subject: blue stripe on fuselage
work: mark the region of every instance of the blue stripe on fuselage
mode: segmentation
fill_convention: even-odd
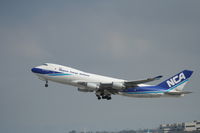
[[[56,74],[52,73],[54,74],[47,74],[50,76],[62,76],[71,75],[73,74],[61,73],[54,73]]]
[[[139,94],[154,93],[162,93],[166,91],[166,90],[163,89],[157,86],[143,86],[141,87],[128,88],[128,89],[122,91],[123,93],[134,94]]]
[[[46,74],[50,76],[60,76],[71,75],[73,74],[59,72],[50,70],[47,70],[39,68],[32,68],[32,72],[35,73],[42,74]]]
[[[179,86],[184,83],[188,81],[188,79],[185,80],[178,84],[172,87],[167,90],[165,89],[167,88],[162,88],[158,86],[144,86],[131,88],[127,88],[127,89],[122,91],[123,93],[134,94],[145,94],[149,93],[147,94],[154,93],[161,93],[168,92]]]

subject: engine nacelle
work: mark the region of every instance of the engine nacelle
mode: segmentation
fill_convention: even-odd
[[[92,92],[96,90],[96,88],[97,90],[99,86],[97,84],[93,83],[83,83],[85,84],[81,84],[83,85],[79,87],[78,90],[78,91],[85,92]]]
[[[83,92],[93,92],[93,90],[91,90],[84,88],[78,88],[78,91]]]
[[[86,86],[89,90],[96,90],[98,87],[98,85],[94,83],[87,83]]]
[[[113,88],[116,89],[120,90],[125,88],[124,83],[118,82],[113,82],[112,85]]]

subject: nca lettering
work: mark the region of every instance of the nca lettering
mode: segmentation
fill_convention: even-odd
[[[185,73],[180,73],[180,74],[175,76],[169,80],[167,82],[168,86],[170,87],[175,85],[181,81],[183,80],[181,79],[186,79],[185,75],[183,74]]]

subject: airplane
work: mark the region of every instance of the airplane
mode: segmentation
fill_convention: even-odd
[[[148,78],[143,80],[129,81],[100,75],[89,73],[65,66],[51,63],[46,63],[39,66],[32,68],[31,71],[36,74],[39,78],[40,79],[46,82],[44,87],[48,87],[48,81],[52,81],[55,82],[69,85],[77,87],[79,92],[95,92],[96,96],[99,100],[104,99],[111,100],[111,95],[119,95],[133,97],[143,98],[166,97],[179,97],[192,92],[187,91],[183,91],[183,88],[189,80],[193,72],[194,71],[188,70],[183,70],[183,71],[168,79],[162,82],[157,85],[150,85],[144,84],[155,80],[159,80],[163,76],[157,76],[152,78]]]

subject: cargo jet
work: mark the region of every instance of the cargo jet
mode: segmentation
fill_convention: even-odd
[[[111,99],[111,95],[120,95],[134,97],[146,98],[163,97],[161,96],[168,97],[175,97],[184,96],[185,94],[192,93],[187,91],[183,91],[183,87],[185,86],[193,72],[193,71],[189,70],[185,70],[166,80],[157,85],[148,85],[143,83],[145,83],[160,79],[163,76],[157,76],[152,78],[148,78],[143,80],[129,81],[121,79],[112,78],[110,77],[93,74],[85,72],[69,67],[56,64],[49,63],[45,63],[45,64],[32,68],[32,72],[36,74],[39,78],[40,79],[46,82],[44,87],[48,87],[48,81],[52,81],[55,82],[74,86],[78,88],[78,91],[85,92],[95,92],[96,96],[99,100],[101,99],[105,99],[109,100]]]

